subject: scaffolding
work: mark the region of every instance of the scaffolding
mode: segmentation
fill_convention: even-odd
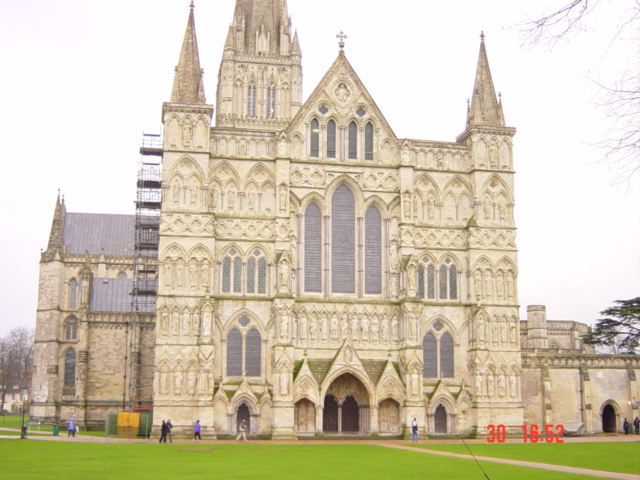
[[[162,197],[161,183],[162,173],[162,137],[156,134],[143,134],[138,169],[136,202],[135,231],[134,274],[132,293],[132,302],[133,320],[129,326],[130,349],[129,374],[129,406],[130,410],[151,408],[153,400],[153,385],[154,365],[153,358],[154,342],[153,327],[156,310],[156,299],[158,288],[158,257],[160,216]]]

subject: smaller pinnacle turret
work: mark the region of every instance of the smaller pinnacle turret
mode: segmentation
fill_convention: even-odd
[[[177,103],[198,104],[206,104],[203,81],[203,71],[200,65],[194,18],[194,4],[192,0],[190,7],[190,12],[178,64],[175,70],[174,82],[171,97],[171,102]]]
[[[500,126],[505,126],[505,122],[501,102],[498,101],[492,79],[487,55],[485,45],[485,36],[483,31],[480,36],[481,40],[480,50],[473,93],[468,111],[467,126],[485,125]]]

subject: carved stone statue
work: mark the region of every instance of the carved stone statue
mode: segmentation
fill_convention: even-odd
[[[291,272],[291,268],[289,260],[287,255],[282,255],[282,256],[278,264],[278,293],[290,293],[289,286]]]

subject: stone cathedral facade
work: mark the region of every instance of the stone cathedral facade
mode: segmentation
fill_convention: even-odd
[[[159,273],[156,312],[111,312],[96,299],[118,297],[133,269],[123,249],[110,256],[97,248],[74,260],[67,252],[72,236],[59,221],[41,265],[41,274],[55,279],[41,284],[32,415],[55,419],[74,413],[90,424],[117,408],[120,400],[106,384],[133,368],[126,359],[106,367],[101,353],[108,338],[116,346],[149,358],[153,366],[148,391],[133,382],[119,392],[128,399],[146,395],[153,408],[155,426],[168,417],[179,431],[189,432],[198,418],[208,436],[234,434],[244,419],[251,433],[281,438],[321,434],[403,435],[414,416],[423,434],[481,434],[489,424],[506,425],[515,434],[523,423],[583,423],[588,431],[600,431],[603,408],[611,407],[615,420],[639,412],[629,402],[640,393],[636,378],[640,368],[638,357],[597,356],[580,342],[586,326],[572,322],[547,322],[544,307],[531,307],[527,321],[519,320],[512,142],[516,129],[507,126],[493,83],[483,36],[467,119],[454,142],[398,138],[347,59],[342,39],[336,59],[305,102],[302,98],[302,52],[285,1],[237,0],[219,71],[215,105],[207,102],[198,50],[192,5],[169,102],[163,103],[162,190],[158,257]],[[59,306],[72,279],[81,292],[101,291],[74,301],[78,345],[52,340],[65,334],[67,310]],[[65,379],[65,355],[78,349],[76,377]],[[589,368],[615,371],[616,382],[602,383]],[[55,216],[74,215],[77,222],[89,220],[67,212],[59,201]],[[122,283],[121,289],[104,290],[109,281]],[[124,323],[137,327],[125,333]]]

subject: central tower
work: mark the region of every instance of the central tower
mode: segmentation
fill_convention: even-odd
[[[276,131],[284,128],[301,107],[302,83],[301,52],[296,32],[292,34],[291,22],[287,8],[286,0],[237,0],[233,21],[229,29],[218,77],[216,126]]]

